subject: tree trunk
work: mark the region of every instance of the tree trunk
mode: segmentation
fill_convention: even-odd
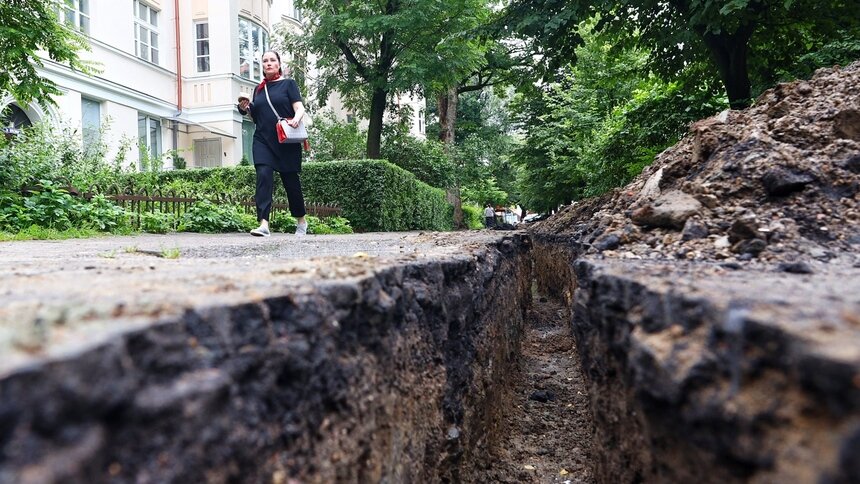
[[[718,34],[704,33],[702,37],[716,64],[725,86],[731,109],[741,109],[751,105],[751,85],[748,68],[749,41],[754,30],[754,26],[748,25],[740,28],[735,32],[730,34],[725,32]]]
[[[439,95],[437,104],[438,104],[440,131],[439,138],[445,145],[446,150],[455,143],[455,128],[457,115],[458,93],[456,86],[449,88],[446,92]]]
[[[373,91],[369,121],[366,153],[368,158],[377,159],[380,157],[381,139],[384,115],[387,97],[387,90],[377,88]]]

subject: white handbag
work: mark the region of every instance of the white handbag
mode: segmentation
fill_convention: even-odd
[[[296,127],[290,126],[288,122],[293,118],[282,118],[272,104],[268,91],[267,86],[264,86],[266,97],[270,107],[278,120],[276,126],[276,130],[278,137],[279,143],[302,143],[308,139],[308,135],[307,130],[303,121],[305,116],[301,119]]]

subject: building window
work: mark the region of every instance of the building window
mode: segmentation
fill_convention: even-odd
[[[268,34],[260,25],[243,18],[239,18],[239,73],[241,77],[255,81],[261,81],[263,77],[261,62],[262,55],[268,48]]]
[[[242,144],[243,158],[247,159],[249,163],[253,165],[254,160],[252,147],[253,145],[253,137],[255,130],[255,124],[252,122],[247,120],[243,120],[242,125]]]
[[[162,141],[161,124],[160,120],[138,113],[138,130],[139,140],[141,169],[151,169],[150,163],[162,155]]]
[[[82,98],[81,101],[82,125],[82,137],[83,147],[85,151],[98,144],[100,136],[101,106],[100,102],[92,99]]]
[[[195,167],[221,167],[221,138],[214,138],[212,139],[200,139],[194,140],[194,145]]]
[[[158,45],[158,12],[138,0],[133,0],[134,14],[135,52],[137,57],[156,64],[159,64]]]
[[[209,72],[210,68],[209,35],[208,22],[199,22],[195,24],[195,35],[196,49],[195,54],[196,58],[197,72]]]
[[[62,0],[58,7],[60,20],[68,25],[73,27],[88,35],[90,31],[89,26],[90,22],[89,9],[89,0]]]

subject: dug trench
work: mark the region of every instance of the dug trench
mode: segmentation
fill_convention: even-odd
[[[354,281],[329,281],[253,302],[194,309],[122,334],[70,357],[34,362],[5,372],[0,379],[0,482],[690,482],[856,482],[858,446],[858,367],[840,356],[837,346],[815,347],[754,308],[740,313],[728,302],[760,275],[718,282],[720,292],[685,287],[678,282],[697,271],[675,272],[641,263],[620,266],[585,256],[569,240],[516,232],[458,255],[390,267]]]
[[[598,198],[574,203],[523,233],[379,234],[254,242],[236,237],[174,236],[190,250],[178,261],[139,259],[164,239],[132,239],[138,248],[116,255],[117,240],[5,245],[0,277],[0,480],[6,482],[353,482],[860,483],[860,177],[860,62],[847,67],[819,70],[811,80],[776,86],[745,111],[728,111],[694,124],[687,138],[665,151],[628,185]],[[351,254],[356,246],[361,252],[350,257],[317,258],[325,252]]]

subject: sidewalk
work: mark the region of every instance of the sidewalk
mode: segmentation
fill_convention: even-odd
[[[301,291],[313,282],[357,278],[399,263],[443,257],[469,256],[469,248],[482,247],[509,234],[486,231],[441,233],[378,233],[297,237],[293,235],[276,234],[268,238],[258,238],[243,234],[178,234],[111,237],[57,241],[0,242],[0,375],[9,368],[35,358],[60,355],[134,326],[145,325],[157,319],[179,314],[191,307],[198,308],[260,299],[290,290]]]

